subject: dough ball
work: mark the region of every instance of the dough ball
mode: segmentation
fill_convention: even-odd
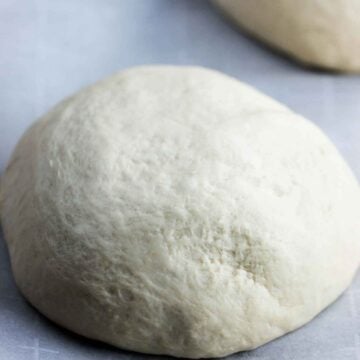
[[[24,296],[44,314],[57,323],[82,335],[135,351],[192,358],[217,357],[259,346],[306,323],[339,296],[349,284],[359,264],[360,254],[359,228],[360,196],[357,181],[334,147],[318,128],[273,100],[236,80],[211,70],[189,67],[156,66],[130,69],[98,83],[65,100],[32,126],[17,146],[1,183],[1,216],[16,281]]]
[[[262,0],[215,0],[221,9],[245,30],[268,43],[308,65],[335,70],[349,72],[360,72],[360,0],[278,0],[274,1]]]

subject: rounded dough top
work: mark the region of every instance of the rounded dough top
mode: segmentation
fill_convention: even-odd
[[[245,30],[294,57],[302,62],[313,66],[348,72],[360,72],[360,0],[281,0],[272,1],[264,0],[214,0],[219,7]]]
[[[348,286],[359,264],[360,252],[359,232],[360,194],[357,182],[335,148],[317,127],[266,96],[231,78],[214,71],[192,67],[152,66],[127,70],[98,83],[65,100],[30,128],[17,146],[1,183],[1,217],[17,284],[32,304],[54,321],[80,334],[124,348],[143,352],[196,358],[222,356],[241,350],[254,348],[304,324],[330,303]]]

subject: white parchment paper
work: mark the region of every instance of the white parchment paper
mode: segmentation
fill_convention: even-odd
[[[2,172],[11,152],[22,133],[33,121],[61,99],[86,85],[123,68],[140,64],[157,63],[202,65],[220,70],[252,85],[286,104],[319,125],[332,140],[346,159],[359,179],[360,175],[360,77],[331,74],[306,70],[243,35],[218,14],[208,1],[199,0],[0,0],[0,172]],[[149,359],[158,357],[122,351],[77,336],[51,323],[30,306],[19,293],[13,281],[5,242],[0,234],[0,360],[74,360]],[[360,360],[360,275],[350,289],[335,303],[304,327],[254,351],[233,355],[232,358],[274,360]]]

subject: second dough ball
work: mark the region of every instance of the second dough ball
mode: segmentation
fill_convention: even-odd
[[[322,0],[306,0],[302,1],[292,0],[279,0],[275,1],[259,0],[215,0],[221,9],[232,18],[243,28],[250,33],[306,64],[329,69],[348,72],[360,72],[360,66],[360,20],[360,0],[336,0],[332,1]]]

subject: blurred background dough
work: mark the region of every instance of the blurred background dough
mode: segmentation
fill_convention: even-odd
[[[278,0],[274,1],[262,0],[214,0],[225,14],[231,18],[246,31],[305,64],[311,66],[345,72],[360,72],[360,0],[305,0],[301,1],[295,0]]]

